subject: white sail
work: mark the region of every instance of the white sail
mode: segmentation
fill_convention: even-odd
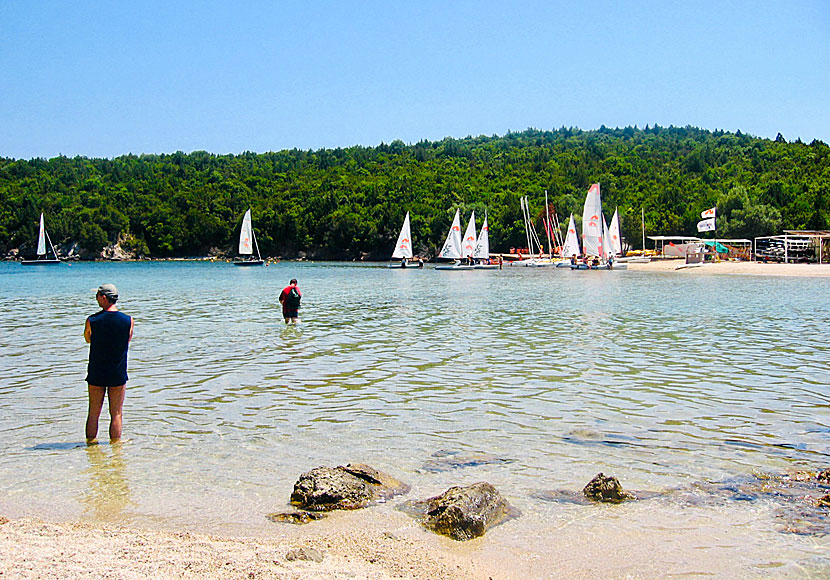
[[[609,226],[605,221],[604,216],[602,216],[603,233],[600,256],[603,260],[607,260],[609,256],[613,255],[611,239]]]
[[[583,211],[583,232],[582,236],[583,242],[583,250],[585,255],[602,256],[603,234],[603,225],[601,197],[599,184],[593,184],[587,194]]]
[[[617,209],[616,208],[609,227],[610,243],[610,254],[616,256],[621,255],[622,251],[620,227],[619,218]]]
[[[486,215],[480,231],[473,254],[473,257],[477,259],[489,259],[489,229]]]
[[[473,210],[461,243],[461,249],[462,257],[472,256],[475,253],[476,239],[475,214]]]
[[[578,256],[580,252],[579,242],[573,215],[571,213],[566,236],[562,249],[562,257],[569,258],[574,255]]]
[[[40,224],[38,242],[37,251],[37,255],[41,256],[46,254],[46,239],[44,221],[44,216],[41,212],[40,219]]]
[[[460,218],[460,210],[457,209],[448,235],[444,245],[439,255],[440,258],[458,259],[462,257],[461,252],[461,241]]]
[[[393,253],[391,258],[412,258],[413,254],[410,229],[410,221],[409,212],[407,212]]]
[[[240,233],[238,252],[242,255],[249,255],[253,254],[253,237],[251,221],[251,210],[248,208],[244,216]]]

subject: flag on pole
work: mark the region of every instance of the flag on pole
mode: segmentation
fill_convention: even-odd
[[[712,218],[716,217],[716,207],[713,207],[702,212],[701,214],[701,218],[707,219],[708,218]]]
[[[697,232],[715,231],[716,229],[715,218],[705,219],[697,223]]]

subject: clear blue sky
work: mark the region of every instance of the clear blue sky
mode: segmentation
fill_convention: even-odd
[[[66,156],[111,157],[126,154],[205,150],[216,153],[372,145],[400,139],[408,143],[537,128],[670,125],[741,131],[758,136],[830,140],[830,1],[797,1],[540,1],[508,2],[428,0],[346,2],[146,1],[81,2],[8,0],[0,3],[0,156],[18,158]]]

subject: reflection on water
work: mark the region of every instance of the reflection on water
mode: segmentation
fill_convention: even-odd
[[[85,264],[26,273],[16,264],[0,264],[0,432],[6,447],[0,461],[0,508],[11,514],[44,511],[52,496],[85,498],[50,509],[69,517],[81,509],[107,518],[126,511],[166,525],[238,525],[248,530],[265,524],[263,516],[286,503],[296,476],[314,466],[362,460],[412,483],[414,495],[438,492],[450,485],[486,480],[509,489],[524,513],[558,516],[532,498],[542,489],[581,489],[599,470],[618,476],[627,488],[661,490],[693,482],[826,464],[830,438],[829,356],[830,288],[825,280],[619,272],[577,272],[541,269],[453,272],[389,269],[362,265],[287,263],[253,270],[207,263]],[[93,289],[106,280],[116,283],[124,296],[119,306],[136,320],[124,410],[124,461],[106,450],[32,449],[32,443],[80,439],[86,410],[84,320],[95,308]],[[299,327],[285,327],[276,297],[293,276],[305,294]],[[447,470],[425,469],[438,451],[452,457],[497,457],[500,461],[470,462]],[[107,486],[91,483],[96,471]]]
[[[90,465],[86,471],[89,479],[89,486],[80,501],[85,507],[86,512],[97,520],[114,522],[118,520],[130,503],[130,488],[125,475],[125,467],[122,447],[124,443],[116,442],[105,449],[105,445],[95,444],[86,446],[87,456]]]

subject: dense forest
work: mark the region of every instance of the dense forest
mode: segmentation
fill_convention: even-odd
[[[85,257],[100,256],[102,248],[116,243],[138,256],[161,257],[234,253],[242,215],[251,206],[256,235],[263,255],[336,259],[388,258],[406,211],[410,211],[415,252],[431,258],[440,249],[456,208],[489,216],[491,251],[506,252],[510,246],[526,246],[519,197],[528,196],[540,230],[546,190],[551,205],[564,223],[572,211],[579,225],[585,194],[591,183],[600,182],[607,215],[619,208],[623,234],[632,249],[641,247],[641,207],[648,235],[695,235],[701,210],[718,206],[718,237],[750,237],[780,233],[781,229],[827,229],[830,223],[830,150],[825,142],[787,142],[781,134],[773,141],[739,133],[658,126],[588,131],[564,128],[552,131],[529,130],[500,136],[422,141],[409,146],[400,141],[377,146],[217,155],[206,152],[122,156],[114,159],[66,158],[20,160],[0,158],[0,253],[34,254],[40,212],[44,212],[51,239],[67,254],[70,247]]]

